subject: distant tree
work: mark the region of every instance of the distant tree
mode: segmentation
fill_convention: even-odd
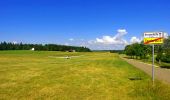
[[[164,40],[163,48],[165,53],[169,55],[170,53],[170,35],[168,38]]]
[[[78,52],[90,52],[91,50],[89,48],[85,47],[71,46],[62,45],[52,44],[44,44],[46,45],[38,44],[24,44],[22,43],[16,44],[4,42],[1,42],[0,45],[0,50],[29,50],[33,48],[35,48],[35,50],[39,50],[50,51],[65,51],[74,50]]]
[[[129,56],[131,56],[131,58],[134,58],[135,54],[135,50],[133,46],[134,45],[127,45],[125,48],[125,54]]]
[[[128,45],[124,48],[126,49],[124,50],[126,55],[131,56],[131,58],[137,57],[135,58],[138,59],[136,58],[145,59],[147,58],[147,55],[149,55],[151,51],[151,46],[147,45],[145,45],[142,43],[133,43],[135,44]]]
[[[145,59],[149,56],[147,55],[151,55],[152,53],[152,46],[150,45],[144,45],[142,41],[141,43],[136,43],[129,45],[126,46],[124,51],[126,55],[131,56],[131,58],[135,58],[134,57],[142,59]],[[155,46],[154,50],[156,55],[157,55],[156,60],[160,62],[163,61],[161,62],[165,62],[170,63],[170,35],[168,38],[164,39],[164,44],[160,45],[155,45]]]
[[[163,55],[163,46],[161,45],[159,45],[157,50],[157,54],[156,59],[160,64],[161,60],[161,59]]]

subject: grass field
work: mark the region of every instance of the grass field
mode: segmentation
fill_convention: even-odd
[[[170,87],[160,82],[156,82],[155,86],[151,86],[150,77],[143,72],[135,68],[119,58],[118,54],[116,54],[105,52],[93,52],[89,53],[65,52],[31,51],[0,51],[0,100],[13,100],[24,99],[30,100],[34,99],[41,100],[49,100],[53,99],[62,100],[170,100]],[[143,80],[129,80],[129,77],[141,77]],[[66,56],[74,56],[70,59],[62,58]]]

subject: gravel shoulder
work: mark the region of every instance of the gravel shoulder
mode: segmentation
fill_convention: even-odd
[[[126,61],[130,64],[141,70],[142,70],[147,73],[147,74],[151,76],[152,74],[152,65],[148,64],[138,61],[135,60],[122,57],[119,57]],[[164,82],[170,84],[170,69],[166,69],[158,67],[155,67],[155,78]]]

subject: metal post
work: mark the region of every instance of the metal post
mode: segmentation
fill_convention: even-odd
[[[154,70],[155,72],[154,67],[154,43],[152,46],[152,81],[154,86],[154,75],[155,74]]]

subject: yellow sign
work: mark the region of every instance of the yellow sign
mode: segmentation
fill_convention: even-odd
[[[162,32],[146,32],[148,33],[144,33],[144,44],[162,44],[164,40],[164,33]]]
[[[163,38],[144,38],[144,44],[162,44],[163,42]]]

